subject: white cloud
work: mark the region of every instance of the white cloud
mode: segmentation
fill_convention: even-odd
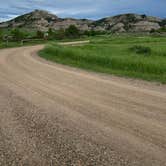
[[[54,14],[55,14],[59,15],[57,14],[70,15],[75,15],[88,13],[92,13],[96,12],[96,9],[79,9],[81,10],[77,9],[53,9],[49,11]]]
[[[112,0],[69,0],[16,0],[6,0],[4,1],[0,0],[1,1],[0,12],[0,19],[1,21],[6,19],[15,17],[16,15],[20,15],[31,11],[35,9],[38,9],[47,10],[61,17],[66,17],[87,18],[99,18],[103,17],[108,16],[125,13],[135,13],[146,14],[156,16],[166,17],[166,12],[165,8],[166,4],[166,0]]]

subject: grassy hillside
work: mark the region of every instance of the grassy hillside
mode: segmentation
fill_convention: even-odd
[[[130,77],[139,78],[147,80],[160,81],[158,82],[166,83],[166,38],[158,37],[128,37],[126,36],[122,37],[118,37],[107,36],[103,37],[96,37],[91,39],[91,43],[83,46],[74,46],[76,47],[68,46],[60,46],[53,43],[47,45],[45,49],[40,52],[40,56],[48,60],[54,61],[60,63],[72,66],[90,70],[100,72]]]

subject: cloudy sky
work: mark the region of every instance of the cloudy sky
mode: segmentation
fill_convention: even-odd
[[[7,20],[8,20],[17,16],[31,11],[35,9],[38,9],[47,10],[61,17],[68,17],[83,18],[96,19],[108,16],[112,16],[117,14],[128,13],[133,13],[144,14],[166,18],[166,0],[0,0],[0,22]]]

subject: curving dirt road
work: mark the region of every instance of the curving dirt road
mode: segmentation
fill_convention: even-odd
[[[5,166],[64,166],[68,165],[79,166],[83,166],[87,165],[92,166],[101,166],[105,165],[110,166],[166,166],[166,86],[139,81],[92,73],[48,62],[36,56],[36,52],[44,46],[34,46],[32,47],[25,47],[0,50],[0,165]]]

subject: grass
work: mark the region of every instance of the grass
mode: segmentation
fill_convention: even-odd
[[[19,42],[10,41],[7,46],[6,42],[0,40],[0,49],[7,48],[20,47],[24,46],[28,46],[40,44],[47,44],[51,42],[51,43],[53,42],[50,40],[45,41],[41,39],[42,40],[36,40],[36,41],[32,39],[32,40],[25,42],[24,42],[23,46],[20,40]],[[75,41],[86,40],[90,38],[81,38],[79,39],[69,39],[59,40],[55,40],[53,41],[54,43],[61,42],[69,42],[73,41],[73,42]]]
[[[131,51],[136,53],[137,54],[142,54],[147,55],[145,56],[151,55],[151,48],[149,47],[147,47],[139,45],[134,45],[136,46],[132,46],[130,49]]]
[[[46,41],[40,40],[42,41],[38,40],[40,41],[32,41],[24,42],[23,46],[21,43],[22,42],[9,42],[8,45],[4,42],[1,42],[0,40],[0,49],[6,48],[19,47],[24,46],[28,46],[40,44],[44,44],[48,42]]]
[[[166,83],[166,39],[161,37],[132,37],[128,36],[122,37],[118,37],[105,36],[101,37],[91,38],[91,43],[81,46],[74,47],[68,46],[60,46],[54,43],[48,45],[38,54],[42,57],[48,60],[63,64],[81,68],[91,70],[93,71],[106,73],[135,78],[138,78],[151,81],[157,81],[162,83]]]

